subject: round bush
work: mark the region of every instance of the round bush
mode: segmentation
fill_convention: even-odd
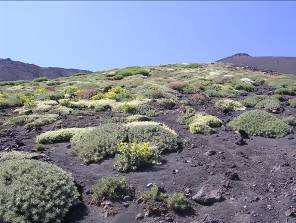
[[[287,123],[273,115],[265,111],[257,110],[251,110],[253,111],[248,111],[240,115],[232,120],[229,124],[230,127],[235,130],[243,130],[249,134],[252,135],[256,136],[271,137],[282,137],[286,135],[289,131],[289,127]]]
[[[61,222],[63,218],[73,204],[77,201],[78,193],[72,178],[70,174],[67,173],[58,167],[50,164],[35,160],[21,159],[11,159],[0,162],[0,219],[10,222],[17,223]]]
[[[128,137],[129,142],[138,142],[136,143],[145,142],[149,142],[151,146],[154,146],[159,153],[174,151],[178,149],[179,147],[180,141],[178,136],[176,132],[165,125],[156,122],[150,121],[145,121],[143,122],[133,122],[126,124]]]

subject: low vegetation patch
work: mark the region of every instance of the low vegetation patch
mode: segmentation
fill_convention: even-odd
[[[251,110],[253,111],[249,111],[245,112],[232,120],[229,124],[230,127],[235,130],[243,130],[250,135],[268,137],[282,137],[288,134],[289,130],[289,127],[287,123],[273,115],[265,111],[257,110]]]
[[[124,143],[120,143],[117,151],[117,155],[115,157],[115,161],[114,165],[117,170],[121,172],[125,172],[134,171],[145,167],[150,166],[158,160],[158,155],[157,155],[155,150],[152,148],[148,142],[143,142],[145,143],[130,143],[132,144]]]
[[[178,213],[183,213],[188,211],[191,209],[191,205],[185,197],[183,193],[179,192],[175,192],[171,194],[166,193],[165,190],[153,184],[149,191],[143,192],[140,197],[143,201],[144,209],[148,210],[150,213],[158,215],[169,210],[171,210]]]
[[[191,133],[196,134],[211,134],[215,132],[215,128],[222,126],[223,122],[218,118],[214,116],[206,114],[199,113],[197,114],[196,114],[192,117],[190,119],[189,129]]]
[[[49,131],[41,134],[38,136],[37,135],[36,142],[38,144],[50,144],[64,142],[70,141],[71,138],[75,135],[82,132],[88,131],[91,128],[67,128],[65,129],[61,129],[53,131]]]
[[[290,106],[294,108],[296,108],[296,98],[290,98],[292,99],[288,99],[290,100],[288,101]]]
[[[35,160],[23,159],[10,159],[0,162],[0,219],[10,222],[18,223],[61,222],[71,206],[75,204],[79,196],[71,175],[54,165]]]
[[[219,100],[215,102],[215,107],[216,107],[226,113],[228,112],[235,111],[240,111],[245,110],[245,107],[239,102],[234,100],[228,99],[222,99],[224,100]]]
[[[162,153],[176,151],[180,146],[180,140],[177,133],[173,130],[163,124],[151,121],[145,121],[143,122],[133,122],[126,124],[128,140],[130,142],[135,142],[139,143],[144,142],[149,142],[151,146],[155,148],[156,151],[160,154]]]
[[[124,77],[137,75],[150,76],[150,73],[146,70],[140,67],[128,67],[126,68],[120,69],[116,71],[113,77],[113,79],[118,80],[123,79]]]
[[[128,186],[124,177],[113,177],[107,176],[109,177],[102,177],[97,183],[93,185],[91,190],[92,194],[92,198],[95,203],[99,203],[105,200],[119,201],[124,199],[123,198],[126,196],[133,196],[133,191]]]
[[[43,114],[45,115],[37,114],[33,114],[29,115],[23,115],[10,118],[8,121],[10,124],[19,125],[23,125],[28,129],[37,129],[45,125],[47,125],[55,122],[59,119],[59,115],[55,114]]]
[[[109,156],[113,156],[117,150],[118,146],[121,142],[127,142],[127,137],[126,128],[120,124],[108,123],[102,125],[98,127],[93,128],[88,131],[83,131],[78,134],[75,134],[71,140],[72,149],[74,153],[80,157],[86,163],[99,161]]]

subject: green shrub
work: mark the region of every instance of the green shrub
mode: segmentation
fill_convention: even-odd
[[[245,108],[240,102],[229,99],[222,99],[224,100],[219,100],[215,102],[215,107],[216,107],[226,113],[228,112],[235,111],[240,111],[245,110]]]
[[[143,192],[142,192],[140,196],[146,204],[148,201],[148,203],[161,202],[165,201],[166,197],[166,194],[161,190],[160,189],[157,185],[153,184],[150,189],[150,190]]]
[[[278,99],[274,97],[270,97],[270,98],[265,99],[258,102],[255,107],[258,109],[263,109],[269,112],[277,113],[281,111],[282,108],[280,103],[279,99]]]
[[[249,111],[245,112],[232,120],[229,124],[230,127],[235,130],[243,130],[250,135],[268,137],[282,137],[289,133],[289,126],[285,122],[273,115],[265,111],[257,110],[251,110],[253,111]]]
[[[157,157],[158,157],[153,149],[149,144],[150,143],[146,142],[144,143],[130,143],[132,144],[124,143],[120,143],[118,147],[117,154],[115,157],[115,161],[114,165],[117,170],[121,172],[124,172],[135,171],[138,169],[144,168],[144,167],[152,165],[156,160],[157,162]]]
[[[149,142],[151,146],[155,148],[158,153],[161,153],[175,151],[179,148],[180,144],[180,141],[178,136],[176,132],[165,125],[164,125],[160,123],[149,121],[145,121],[143,122],[134,122],[128,123],[125,125],[127,129],[128,141],[131,142],[135,142],[139,143],[144,142]]]
[[[117,87],[114,87],[108,90],[103,96],[104,98],[109,99],[115,100],[118,101],[122,101],[127,99],[131,97],[130,96],[127,90],[120,86],[115,86]]]
[[[170,194],[167,199],[167,204],[168,208],[172,210],[180,213],[188,211],[190,209],[190,205],[186,198],[185,198],[184,194],[179,192],[175,192],[175,193]]]
[[[30,115],[26,115],[16,116],[9,119],[9,123],[17,125],[25,125],[25,128],[30,129],[39,128],[45,125],[50,124],[58,120],[59,119],[59,115],[55,114],[48,114],[42,115],[36,114],[32,114]]]
[[[196,134],[211,134],[215,132],[215,128],[222,126],[223,122],[218,118],[214,116],[200,113],[196,114],[192,117],[191,122],[189,125],[189,129],[191,133]]]
[[[255,89],[253,84],[240,80],[241,81],[237,81],[235,84],[234,88],[237,90],[241,90],[249,92],[255,91],[253,90]]]
[[[34,79],[33,78],[32,82],[41,82],[48,81],[48,78],[44,77],[39,77]]]
[[[261,101],[262,100],[263,100],[267,97],[269,96],[261,95],[254,95],[256,96],[251,96],[247,97],[241,101],[242,104],[247,107],[255,107],[257,103]]]
[[[296,86],[281,86],[283,87],[279,87],[275,90],[275,94],[286,95],[296,95]]]
[[[64,99],[65,96],[64,93],[60,92],[53,92],[55,93],[50,93],[49,95],[49,99],[52,100],[57,100]]]
[[[188,63],[185,63],[181,64],[177,64],[175,65],[179,68],[186,69],[195,69],[200,67],[201,65],[197,63],[190,63],[186,64]]]
[[[288,99],[290,100],[288,101],[290,106],[294,108],[296,108],[296,98],[290,98],[292,99]]]
[[[116,71],[115,74],[113,78],[117,80],[123,79],[124,77],[136,75],[150,76],[150,73],[146,70],[140,67],[126,67],[128,68],[124,68]]]
[[[240,94],[239,93],[239,92],[232,87],[233,86],[227,85],[216,84],[212,84],[207,86],[206,86],[204,90],[204,93],[210,97],[234,97]]]
[[[118,178],[108,176],[110,177],[102,177],[97,183],[92,186],[92,199],[96,202],[100,202],[106,200],[114,200],[112,201],[122,200],[125,196],[129,196],[132,194],[130,189],[127,184],[125,179],[122,177]]]
[[[0,152],[0,160],[1,162],[6,160],[17,159],[32,159],[36,157],[38,157],[41,155],[38,153],[25,152],[19,151],[12,151],[10,152]]]
[[[70,174],[67,173],[57,166],[35,160],[21,159],[11,159],[0,162],[0,219],[10,222],[18,223],[61,222],[71,206],[75,204],[78,198],[78,193],[72,178]]]
[[[91,128],[65,128],[67,129],[62,129],[53,131],[49,131],[41,134],[37,136],[36,141],[36,143],[41,144],[51,144],[55,143],[71,141],[69,140],[76,134],[87,131]]]
[[[0,109],[21,106],[22,104],[21,98],[17,95],[8,95],[10,96],[0,98]]]
[[[108,124],[103,124],[88,131],[84,131],[79,133],[80,134],[75,134],[71,140],[72,149],[74,153],[80,157],[85,163],[100,161],[106,157],[114,155],[117,149],[119,143],[127,141],[127,137],[126,128],[118,124],[110,123],[106,123]]]

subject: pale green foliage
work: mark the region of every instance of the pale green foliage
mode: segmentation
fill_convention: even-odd
[[[9,152],[1,152],[0,155],[0,160],[1,162],[6,160],[17,159],[32,159],[38,157],[40,157],[40,154],[38,153],[25,152],[19,151],[13,151]]]
[[[73,181],[72,176],[56,166],[35,160],[23,159],[11,159],[0,162],[0,219],[4,219],[6,221],[16,223],[37,223],[42,222],[46,223],[53,222],[61,222],[71,206],[77,201],[78,193]]]
[[[67,128],[65,129],[61,129],[53,131],[49,131],[41,134],[36,138],[36,143],[41,144],[49,144],[61,142],[65,142],[70,141],[71,138],[76,134],[87,131],[91,128]]]
[[[88,131],[84,131],[77,134],[71,139],[71,143],[73,152],[79,156],[85,162],[94,162],[99,161],[103,159],[108,156],[114,155],[117,149],[118,143],[126,141],[127,138],[126,133],[126,129],[122,126],[117,124],[109,123],[108,124],[104,124],[98,127],[96,127]]]
[[[127,128],[128,141],[131,142],[149,142],[151,146],[155,147],[156,151],[160,153],[175,151],[179,148],[180,144],[180,141],[177,133],[173,130],[167,126],[163,124],[151,121],[146,121],[142,122],[132,122],[125,125]]]
[[[24,115],[13,117],[8,120],[9,123],[17,125],[26,125],[24,126],[28,129],[38,128],[42,126],[56,122],[59,118],[59,115],[55,114],[32,114],[30,115]]]
[[[153,149],[148,142],[143,142],[145,143],[130,143],[132,144],[124,143],[120,143],[117,151],[117,155],[115,157],[115,161],[114,165],[117,170],[121,172],[125,172],[134,171],[153,164],[157,159],[158,157]]]
[[[92,186],[92,197],[95,202],[99,202],[105,200],[121,200],[125,197],[123,196],[131,195],[131,191],[127,185],[126,180],[122,177],[117,178],[115,177],[102,177],[97,183]]]
[[[245,110],[245,108],[240,102],[230,99],[221,99],[223,100],[219,100],[215,102],[215,107],[216,107],[226,113],[227,112],[236,111],[240,111]]]
[[[289,105],[294,108],[296,108],[296,98],[293,98],[289,99]]]
[[[282,137],[289,133],[289,127],[287,123],[273,115],[267,112],[259,110],[251,110],[253,111],[249,111],[245,112],[232,120],[229,124],[230,127],[235,130],[243,130],[249,134],[251,135],[267,137]]]
[[[189,129],[191,133],[200,134],[211,134],[215,132],[215,130],[214,128],[220,127],[223,123],[220,119],[214,116],[206,114],[199,113],[197,114],[196,114],[192,117],[191,122],[189,125]]]

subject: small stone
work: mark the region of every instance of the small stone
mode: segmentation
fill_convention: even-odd
[[[292,207],[290,207],[285,213],[286,216],[289,217],[296,217],[296,208]]]
[[[135,219],[138,220],[140,220],[144,218],[143,214],[141,213],[139,213],[137,214]]]

